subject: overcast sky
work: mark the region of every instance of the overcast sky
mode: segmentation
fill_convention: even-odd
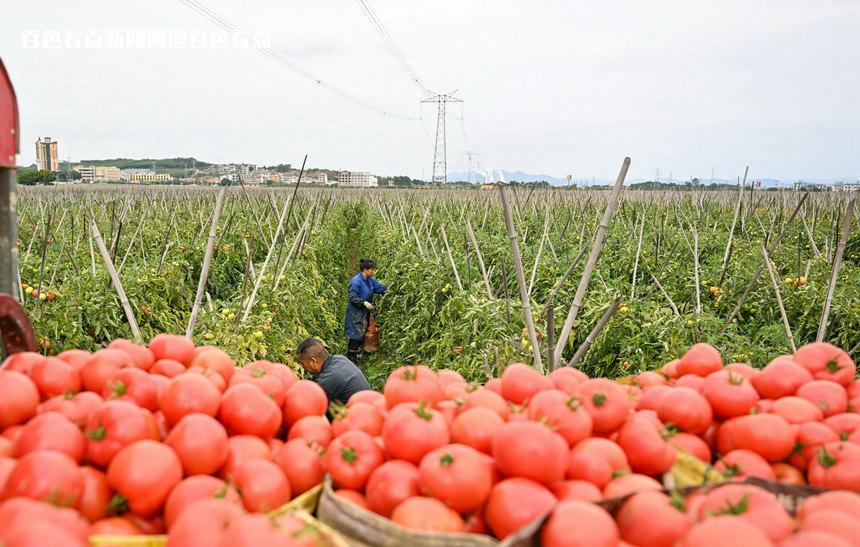
[[[614,177],[624,156],[632,157],[631,177],[652,177],[656,169],[681,181],[693,176],[735,178],[749,164],[751,178],[860,178],[860,0],[519,0],[367,0],[424,85],[438,93],[456,89],[465,104],[448,106],[448,171],[465,171],[465,149],[475,150],[482,167],[576,177]],[[208,162],[299,163],[306,152],[310,165],[430,178],[436,119],[435,105],[418,106],[424,94],[406,75],[354,0],[197,0],[283,56],[359,101],[415,121],[380,115],[313,84],[261,52],[224,43],[216,25],[178,0],[119,1],[115,0],[0,0],[5,29],[0,34],[0,51],[17,91],[21,110],[22,164],[35,162],[34,140],[41,135],[59,139],[61,159],[192,156]]]

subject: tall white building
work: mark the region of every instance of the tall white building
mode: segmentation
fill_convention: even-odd
[[[366,172],[356,172],[342,171],[339,176],[339,187],[345,187],[366,188],[373,187],[378,187],[378,178]]]

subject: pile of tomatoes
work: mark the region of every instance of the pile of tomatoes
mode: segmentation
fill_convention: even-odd
[[[17,353],[0,365],[0,543],[7,545],[88,545],[89,535],[130,535],[170,533],[169,545],[314,545],[317,540],[300,519],[288,514],[272,519],[265,515],[320,482],[322,477],[306,472],[319,458],[294,457],[296,442],[285,450],[285,431],[306,414],[321,418],[327,407],[326,395],[316,383],[298,379],[288,366],[262,361],[238,367],[226,353],[212,346],[195,347],[189,339],[174,335],[158,335],[146,347],[121,339],[94,353],[72,350],[51,358],[33,353]]]
[[[677,360],[621,382],[588,376],[570,367],[544,376],[524,364],[510,364],[502,376],[477,387],[452,370],[434,371],[422,365],[395,368],[381,392],[360,391],[345,404],[329,405],[323,390],[310,380],[299,380],[288,366],[262,361],[237,366],[225,352],[210,346],[197,347],[181,336],[159,335],[146,347],[121,339],[94,353],[72,350],[51,358],[29,353],[12,355],[0,367],[0,538],[7,545],[84,545],[89,534],[168,534],[168,546],[271,545],[313,545],[318,540],[297,517],[265,515],[330,477],[337,495],[411,530],[487,534],[503,539],[549,513],[539,535],[544,546],[658,545],[711,546],[738,538],[737,545],[839,545],[860,523],[860,437],[860,388],[854,363],[844,351],[825,343],[808,344],[792,355],[777,357],[761,370],[739,363],[724,364],[716,348],[698,343]],[[674,466],[679,449],[710,463],[730,484],[684,498],[663,493],[660,478]],[[767,490],[738,482],[750,477],[835,490],[806,501],[795,520]],[[595,502],[630,496],[613,516]]]
[[[332,424],[312,417],[299,422],[306,440],[326,449],[322,462],[340,495],[407,528],[428,531],[486,533],[502,539],[554,509],[542,532],[542,545],[615,545],[622,540],[634,545],[713,545],[747,531],[748,524],[771,520],[769,511],[788,523],[776,533],[766,530],[764,545],[783,540],[799,526],[772,494],[758,487],[737,483],[749,477],[860,492],[860,415],[851,411],[860,404],[860,383],[854,379],[856,365],[843,350],[818,342],[799,349],[795,355],[778,357],[760,371],[744,364],[724,364],[718,351],[706,344],[694,345],[681,359],[634,377],[628,386],[605,378],[589,378],[573,368],[561,368],[545,377],[526,365],[514,364],[484,386],[469,385],[453,370],[434,371],[422,366],[401,367],[390,374],[383,393],[363,392],[353,397]],[[734,484],[688,500],[687,512],[678,509],[679,501],[664,494],[659,479],[674,466],[679,448],[709,463]],[[621,497],[638,492],[614,519],[594,502]],[[860,496],[844,493],[857,506]],[[860,512],[854,512],[855,525],[860,529]],[[728,515],[711,523],[709,515]]]

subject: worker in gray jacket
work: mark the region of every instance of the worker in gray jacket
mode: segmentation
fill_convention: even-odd
[[[311,379],[323,388],[328,398],[329,403],[337,401],[345,404],[354,393],[364,390],[370,390],[370,385],[361,371],[352,361],[341,355],[331,355],[320,340],[313,338],[308,338],[301,342],[297,350],[297,357],[303,368],[313,375]]]

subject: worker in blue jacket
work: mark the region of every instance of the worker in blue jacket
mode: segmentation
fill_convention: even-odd
[[[380,283],[373,277],[377,270],[375,261],[371,259],[361,259],[359,266],[360,271],[350,280],[348,288],[348,302],[345,317],[345,334],[348,340],[347,358],[360,367],[365,333],[368,327],[370,311],[374,309],[372,299],[374,294],[384,294],[388,287]]]

